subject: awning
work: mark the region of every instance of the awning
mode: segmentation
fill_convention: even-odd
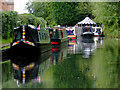
[[[88,17],[85,18],[85,19],[80,22],[77,23],[79,24],[97,24]]]

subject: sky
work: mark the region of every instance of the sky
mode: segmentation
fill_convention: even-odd
[[[14,0],[14,11],[17,11],[19,13],[17,14],[28,13],[27,9],[25,9],[25,7],[26,3],[30,0]]]

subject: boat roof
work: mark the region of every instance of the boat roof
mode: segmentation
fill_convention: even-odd
[[[94,28],[103,28],[101,27],[91,27]]]

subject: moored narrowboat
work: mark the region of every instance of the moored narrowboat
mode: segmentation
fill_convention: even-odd
[[[26,48],[30,47],[30,48],[35,46],[36,47],[38,42],[39,42],[38,38],[38,34],[36,33],[38,33],[35,27],[31,25],[24,25],[20,26],[16,27],[18,28],[14,28],[13,38],[13,42],[11,44],[12,49],[13,47],[18,48]]]
[[[22,25],[20,26],[16,27],[18,28],[14,28],[13,41],[11,44],[11,50],[15,49],[15,50],[19,49],[19,50],[23,49],[28,51],[28,50],[32,51],[33,50],[37,50],[38,48],[42,49],[41,47],[46,45],[48,45],[46,46],[51,45],[50,40],[49,34],[49,30],[45,29],[43,29],[37,30],[35,26],[31,25]],[[42,50],[40,51],[45,51],[43,50]]]
[[[81,36],[84,38],[93,38],[94,35],[93,30],[91,26],[84,26],[86,27],[82,27],[82,32]]]
[[[49,31],[50,36],[52,45],[60,45],[60,43],[68,40],[67,37],[66,29],[64,28],[56,27],[52,27],[54,28],[50,28]]]
[[[103,35],[103,31],[102,27],[91,27],[93,28],[93,32],[95,37],[101,37],[105,35]]]
[[[67,29],[66,27],[67,36],[69,40],[74,39],[76,39],[75,28],[69,27]]]

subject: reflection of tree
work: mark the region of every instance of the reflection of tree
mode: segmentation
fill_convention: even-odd
[[[97,49],[95,55],[93,57],[91,64],[91,71],[96,77],[95,87],[100,88],[117,88],[118,86],[118,42],[114,40],[110,39],[112,40],[104,40],[104,48],[100,49]]]
[[[91,83],[92,84],[90,79],[86,76],[85,75],[86,72],[83,72],[81,68],[80,71],[78,67],[76,64],[76,60],[77,60],[75,56],[73,55],[71,55],[71,59],[68,59],[64,60],[64,62],[63,63],[58,65],[54,67],[53,72],[54,86],[56,88],[86,88],[91,87]]]
[[[2,83],[4,83],[8,81],[10,78],[11,80],[13,75],[9,72],[13,72],[10,64],[10,61],[6,61],[8,62],[2,64],[2,77],[3,75],[2,79]]]

